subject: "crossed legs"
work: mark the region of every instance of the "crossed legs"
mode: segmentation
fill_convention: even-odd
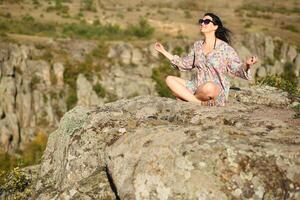
[[[201,102],[205,102],[204,105],[209,100],[213,99],[218,96],[218,95],[220,91],[220,87],[211,81],[209,81],[199,86],[194,94],[187,88],[186,87],[186,80],[183,79],[175,76],[167,76],[165,81],[167,85],[176,97],[177,99],[199,103],[202,105],[203,103]]]

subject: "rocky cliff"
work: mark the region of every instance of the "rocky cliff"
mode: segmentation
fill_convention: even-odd
[[[294,112],[290,109],[291,102],[286,93],[271,87],[251,87],[231,92],[231,99],[227,107],[208,107],[189,102],[178,101],[169,98],[149,96],[141,96],[130,99],[125,99],[95,107],[87,107],[79,106],[66,113],[61,120],[57,130],[51,133],[43,157],[34,191],[33,199],[211,199],[300,199],[300,182],[299,178],[300,170],[300,126],[299,119],[293,119]]]
[[[157,79],[153,78],[153,70],[165,71],[159,68],[162,61],[153,48],[153,42],[132,43],[124,42],[96,43],[92,41],[68,40],[50,40],[41,44],[32,45],[26,44],[1,43],[0,62],[0,130],[1,146],[7,151],[12,151],[22,147],[25,141],[30,140],[39,132],[49,133],[54,130],[63,114],[76,105],[88,106],[99,105],[119,99],[129,98],[140,95],[152,95],[157,97],[160,93],[156,90]],[[254,54],[258,55],[262,62],[256,64],[253,69],[253,76],[258,78],[271,74],[280,74],[284,73],[286,62],[290,63],[288,70],[293,72],[299,79],[300,61],[296,46],[284,43],[278,38],[273,38],[259,34],[249,34],[233,44],[243,60],[246,56]],[[169,51],[185,53],[193,41],[166,42],[166,46]],[[250,82],[237,78],[231,78],[232,86],[248,86]],[[180,76],[187,79],[192,76],[193,72],[179,72]]]

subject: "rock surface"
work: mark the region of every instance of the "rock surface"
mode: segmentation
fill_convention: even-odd
[[[234,91],[232,95],[241,98],[232,98],[227,107],[216,107],[200,106],[194,103],[179,101],[167,98],[150,96],[141,96],[129,99],[125,99],[95,107],[89,108],[78,106],[65,114],[61,121],[58,129],[49,135],[47,147],[44,153],[33,199],[252,199],[300,199],[300,128],[299,123],[291,123],[291,115],[287,117],[275,115],[257,115],[270,109],[292,113],[287,107],[289,101],[274,99],[272,104],[263,105],[260,101],[255,101],[255,94],[245,92],[244,88],[240,91]],[[274,98],[269,93],[280,94],[282,92],[266,88],[265,95]]]

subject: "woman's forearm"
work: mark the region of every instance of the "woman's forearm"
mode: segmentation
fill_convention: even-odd
[[[173,58],[173,55],[170,53],[166,51],[162,51],[164,52],[161,52],[164,56],[170,60],[174,59]]]

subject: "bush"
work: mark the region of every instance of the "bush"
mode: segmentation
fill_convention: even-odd
[[[67,108],[67,110],[69,110],[73,108],[77,103],[78,99],[77,97],[76,90],[72,89],[70,89],[69,94],[69,95],[66,100]]]
[[[299,95],[300,92],[297,86],[298,86],[298,82],[299,80],[295,74],[293,70],[294,67],[293,64],[294,63],[288,62],[284,64],[284,72],[280,75],[268,75],[265,77],[259,78],[257,81],[257,83],[262,84],[266,84],[271,86],[276,87],[285,91],[292,95]]]
[[[138,25],[130,25],[128,28],[127,33],[128,33],[135,36],[139,38],[149,38],[154,32],[154,28],[150,26],[148,22],[144,17],[141,17],[140,16]]]
[[[7,154],[9,153],[0,152],[0,161],[1,165],[0,166],[0,170],[5,171],[9,171],[16,167],[23,167],[31,165],[39,164],[41,160],[42,156],[43,153],[46,147],[48,135],[44,133],[38,133],[34,138],[32,141],[28,141],[28,142],[24,144],[24,148],[23,150],[18,152],[19,156],[13,155]]]
[[[175,99],[175,97],[171,91],[168,87],[165,82],[165,78],[169,75],[179,76],[180,75],[178,71],[174,70],[170,65],[170,62],[167,60],[163,60],[161,65],[157,68],[154,68],[152,71],[152,75],[151,77],[156,83],[155,87],[158,94],[163,97],[167,97]]]
[[[106,94],[106,91],[101,84],[97,83],[97,84],[93,86],[94,91],[95,91],[98,96],[104,98]]]
[[[24,192],[31,182],[30,179],[28,179],[24,173],[20,171],[19,167],[15,168],[9,172],[5,172],[0,170],[0,196],[4,197],[2,195],[3,193],[5,197],[12,197],[13,195],[13,199],[21,200],[26,198],[26,199],[30,197],[29,191]]]

